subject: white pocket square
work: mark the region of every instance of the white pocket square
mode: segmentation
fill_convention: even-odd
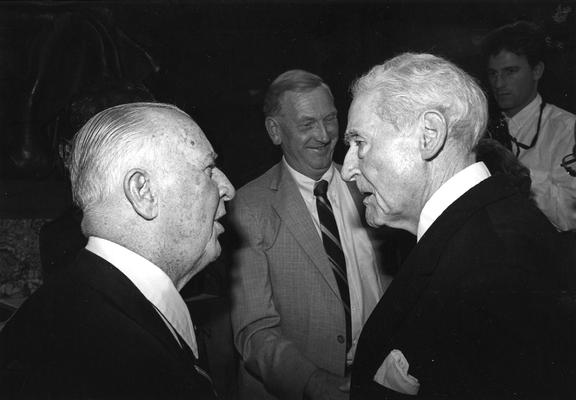
[[[408,374],[409,364],[400,350],[392,350],[385,359],[373,378],[375,382],[397,392],[410,395],[415,395],[418,393],[420,385],[416,378]]]

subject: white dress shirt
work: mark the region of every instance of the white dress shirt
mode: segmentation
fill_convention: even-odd
[[[537,205],[554,225],[561,230],[576,229],[576,178],[570,176],[560,165],[563,157],[571,152],[574,145],[574,132],[576,120],[575,115],[551,104],[547,104],[543,110],[539,136],[534,147],[526,150],[521,149],[518,158],[531,171],[532,187]],[[523,144],[530,145],[536,133],[540,107],[543,99],[538,94],[535,99],[523,109],[507,121],[510,134]]]
[[[151,302],[174,336],[178,343],[180,343],[175,331],[181,336],[192,350],[194,354],[198,359],[198,349],[194,329],[187,306],[171,280],[162,270],[148,260],[118,244],[101,238],[90,236],[85,248],[109,262],[130,280],[147,299]]]
[[[383,287],[374,250],[368,234],[364,228],[355,202],[339,171],[332,165],[321,179],[328,181],[328,187],[327,196],[331,204],[338,229],[345,258],[350,296],[352,341],[347,360],[349,364],[353,360],[357,343],[362,327],[383,294]],[[294,178],[318,232],[321,238],[320,224],[316,205],[316,198],[313,192],[316,181],[298,172],[289,166],[284,158],[283,163]]]
[[[426,203],[423,208],[420,215],[417,231],[417,240],[418,242],[429,228],[435,221],[448,207],[469,190],[484,180],[491,176],[490,172],[483,162],[477,162],[460,171],[444,183],[430,198]]]

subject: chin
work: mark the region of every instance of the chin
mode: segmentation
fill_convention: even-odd
[[[378,215],[374,213],[366,211],[366,221],[368,225],[374,228],[376,228],[381,227],[381,226],[386,224],[386,221]]]
[[[216,260],[220,255],[222,250],[219,241],[216,239],[212,245],[206,252],[206,258],[208,263],[210,263]]]
[[[499,107],[502,111],[507,111],[512,109],[516,107],[515,106],[510,100],[502,100],[497,102]]]

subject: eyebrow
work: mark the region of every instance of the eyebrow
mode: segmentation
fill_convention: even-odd
[[[348,144],[355,138],[359,136],[359,132],[353,129],[346,132],[345,133],[344,137],[344,141],[347,145]]]
[[[317,118],[315,116],[311,115],[304,115],[299,118],[298,117],[298,122],[315,121],[316,121]],[[331,117],[336,117],[338,114],[336,110],[331,112],[330,112],[319,119],[323,119]]]
[[[202,164],[208,165],[208,166],[212,165],[216,165],[216,160],[218,156],[217,153],[213,152],[208,153],[205,157],[202,158]]]
[[[303,116],[297,120],[297,123],[303,123],[314,122],[315,120],[315,118],[311,116]]]

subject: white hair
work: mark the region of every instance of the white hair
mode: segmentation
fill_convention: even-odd
[[[357,80],[350,89],[354,98],[363,93],[375,91],[378,95],[376,111],[380,118],[392,124],[397,129],[405,128],[414,123],[423,112],[432,109],[441,113],[447,121],[448,129],[448,138],[452,138],[470,152],[486,129],[488,115],[486,95],[471,76],[452,63],[438,56],[427,54],[404,53],[372,68],[368,73]]]
[[[189,116],[178,108],[172,105],[159,103],[130,103],[109,108],[93,116],[75,135],[72,141],[72,147],[69,164],[73,198],[76,204],[85,212],[108,198],[115,188],[122,187],[125,169],[135,161],[147,157],[152,160],[159,154],[160,146],[154,145],[155,134],[157,130],[150,112],[154,110],[173,110]]]

